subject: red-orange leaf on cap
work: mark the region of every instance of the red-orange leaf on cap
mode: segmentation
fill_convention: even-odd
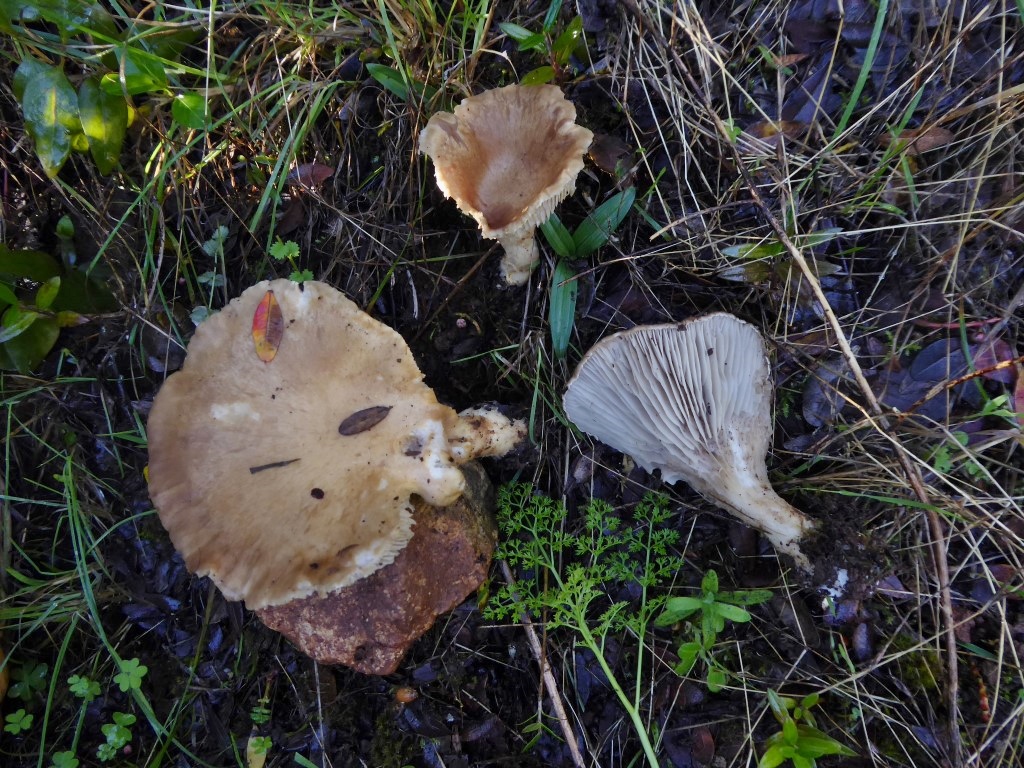
[[[252,333],[256,353],[258,358],[266,363],[270,363],[276,355],[283,337],[284,321],[281,310],[272,290],[266,292],[253,314]]]

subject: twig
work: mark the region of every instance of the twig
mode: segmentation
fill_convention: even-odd
[[[576,768],[585,768],[585,762],[576,740],[575,734],[566,712],[557,682],[552,673],[538,635],[529,616],[524,613],[520,616],[519,620],[525,631],[532,651],[541,671],[543,683],[549,697],[564,738],[567,744]],[[516,581],[506,561],[501,561],[500,565],[506,582],[511,585]]]

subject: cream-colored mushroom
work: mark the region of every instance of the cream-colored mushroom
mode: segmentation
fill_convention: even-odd
[[[461,450],[468,429],[452,409],[436,401],[401,335],[365,314],[339,292],[323,283],[279,280],[257,284],[200,325],[189,346],[184,368],[169,378],[156,397],[149,417],[150,493],[164,526],[192,572],[210,576],[228,599],[245,600],[249,608],[258,609],[346,586],[391,562],[413,535],[412,494],[438,507],[452,504],[464,490],[464,478],[456,464],[484,454],[490,438],[470,442],[481,450]],[[523,435],[523,425],[506,420],[489,423],[490,429]],[[264,313],[256,325],[271,329],[271,338],[254,343],[254,315]],[[448,434],[457,433],[460,446],[458,461],[453,459]]]
[[[792,556],[802,569],[811,567],[800,547],[800,540],[815,527],[814,522],[778,496],[768,480],[766,461],[772,434],[771,406],[773,389],[764,341],[756,328],[727,313],[716,313],[678,324],[640,326],[604,339],[585,354],[562,400],[567,417],[580,428],[613,448],[628,454],[646,470],[659,469],[668,484],[682,480],[747,524],[760,530],[778,550]]]
[[[539,258],[533,230],[550,216],[558,202],[574,191],[576,177],[584,166],[583,157],[593,137],[592,131],[575,124],[576,110],[556,85],[525,86],[511,85],[465,98],[452,113],[441,112],[433,115],[419,137],[420,150],[433,160],[437,185],[446,196],[453,198],[460,210],[476,219],[484,237],[498,240],[506,251],[500,268],[507,283],[514,285],[525,283]]]

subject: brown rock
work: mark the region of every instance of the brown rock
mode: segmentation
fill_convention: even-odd
[[[462,467],[466,480],[466,492],[454,504],[443,508],[432,507],[417,499],[413,515],[415,522],[413,537],[392,564],[351,585],[322,596],[316,595],[256,611],[265,625],[285,635],[304,652],[322,663],[338,663],[367,674],[389,674],[395,671],[410,646],[430,628],[438,616],[454,608],[485,579],[498,533],[493,519],[494,493],[490,481],[478,465],[471,463]]]

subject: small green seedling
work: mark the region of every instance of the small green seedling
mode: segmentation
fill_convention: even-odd
[[[293,270],[289,277],[289,279],[295,282],[303,282],[315,279],[313,274],[309,269],[298,270],[297,262],[300,252],[298,244],[293,241],[283,241],[279,239],[270,246],[270,255],[278,261],[282,261],[287,260]]]
[[[97,750],[97,755],[101,761],[106,762],[113,760],[124,747],[128,745],[132,738],[131,726],[136,722],[136,718],[133,714],[121,712],[113,712],[113,722],[101,725],[101,731],[106,739],[105,743],[100,745]]]
[[[81,763],[73,751],[63,751],[52,754],[50,768],[78,768]]]
[[[126,692],[140,689],[142,681],[148,671],[148,667],[144,665],[136,658],[122,660],[120,663],[120,672],[113,677],[114,681],[119,687],[122,692]]]
[[[18,735],[30,729],[34,720],[34,716],[22,708],[5,716],[5,722],[4,731],[13,735]]]
[[[727,622],[744,623],[751,621],[751,614],[742,607],[756,605],[770,600],[772,593],[768,590],[720,591],[717,573],[712,569],[704,575],[701,585],[701,597],[673,597],[665,601],[664,610],[655,621],[656,626],[671,626],[699,614],[699,619],[691,622],[693,626],[694,639],[681,644],[678,650],[680,661],[674,669],[681,677],[689,674],[699,660],[704,662],[706,669],[706,683],[710,692],[719,692],[725,685],[729,676],[728,670],[715,658],[712,652],[719,633],[723,631]]]
[[[9,696],[30,703],[38,694],[46,690],[48,679],[48,664],[29,662],[13,668],[12,675],[13,682],[8,691]]]
[[[817,705],[820,696],[815,692],[799,700],[780,696],[770,689],[767,693],[772,714],[782,727],[781,731],[771,736],[766,743],[766,749],[758,764],[758,768],[774,768],[790,760],[795,768],[816,768],[818,758],[830,755],[856,756],[855,752],[818,729],[811,709]]]
[[[98,682],[92,680],[87,677],[76,675],[72,675],[68,680],[69,690],[76,696],[82,699],[84,703],[88,703],[96,699],[101,694],[101,688]]]
[[[549,323],[553,349],[558,360],[565,357],[574,323],[578,287],[572,262],[584,259],[604,245],[622,222],[634,203],[636,195],[636,189],[631,187],[611,197],[595,210],[571,234],[555,213],[540,227],[547,241],[559,258],[552,276],[549,305]]]

